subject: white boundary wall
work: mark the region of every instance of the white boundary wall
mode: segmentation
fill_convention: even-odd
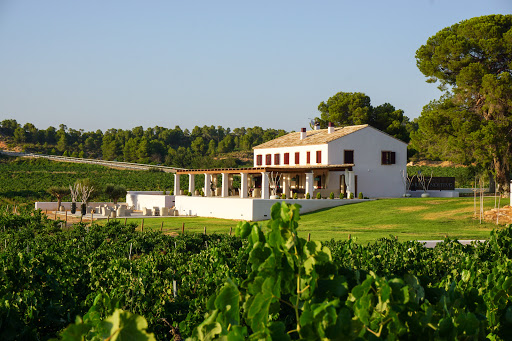
[[[271,206],[276,203],[283,201],[289,204],[297,203],[302,206],[299,212],[304,213],[315,211],[321,209],[362,202],[368,200],[348,199],[324,199],[320,200],[312,199],[299,199],[295,200],[291,199],[282,200],[278,199],[272,200],[273,199],[231,198],[199,197],[190,196],[175,196],[176,207],[180,215],[188,215],[204,217],[210,217],[241,220],[256,221],[269,219]]]
[[[129,191],[126,196],[126,202],[128,206],[133,206],[137,210],[142,210],[145,206],[146,208],[161,207],[165,207],[172,208],[175,204],[175,195],[163,195],[161,191],[145,191],[143,192]]]
[[[428,190],[427,193],[431,196],[429,197],[448,198],[452,198],[459,197],[459,192],[457,191],[451,191],[441,190],[443,191],[435,190]],[[419,198],[424,192],[420,190],[416,191],[411,191],[407,192],[412,195],[410,196],[413,198]]]

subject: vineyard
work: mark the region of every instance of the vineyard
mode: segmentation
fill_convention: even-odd
[[[80,339],[79,334],[90,340],[107,321],[125,321],[125,333],[131,330],[136,335],[146,335],[145,326],[158,340],[170,340],[177,326],[181,336],[202,339],[226,337],[232,340],[271,338],[276,339],[483,339],[505,340],[512,338],[512,228],[506,228],[492,232],[488,243],[464,246],[448,239],[433,249],[426,249],[416,242],[399,243],[392,237],[362,246],[350,241],[314,242],[297,237],[298,207],[277,204],[272,207],[272,218],[265,227],[248,223],[239,223],[236,237],[225,235],[186,234],[174,237],[155,232],[137,233],[135,224],[126,226],[118,221],[110,221],[106,226],[76,225],[70,230],[61,231],[59,222],[49,220],[39,211],[26,211],[16,214],[0,211],[0,340],[34,339],[45,340],[52,338]]]
[[[45,191],[52,186],[69,186],[78,180],[87,178],[91,179],[98,188],[102,188],[108,183],[123,185],[129,190],[171,190],[174,180],[172,174],[154,171],[118,170],[96,165],[56,162],[43,159],[14,158],[5,156],[0,158],[0,198],[8,203],[32,203],[36,201],[47,201],[56,200]],[[106,196],[95,197],[99,201],[109,200]],[[67,196],[64,200],[71,200]]]

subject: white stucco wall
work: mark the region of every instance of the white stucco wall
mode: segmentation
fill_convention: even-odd
[[[257,155],[262,155],[262,166],[274,166],[278,167],[280,166],[284,167],[297,165],[295,163],[295,153],[300,152],[300,161],[299,165],[307,166],[307,151],[311,153],[310,161],[309,165],[328,164],[328,144],[320,144],[318,145],[294,146],[289,147],[271,148],[254,149],[254,167],[258,167],[257,162]],[[280,165],[274,165],[274,154],[280,154]],[[321,163],[316,163],[316,152],[321,150]],[[289,165],[284,165],[284,154],[289,152]],[[265,156],[271,153],[271,165],[267,165]]]
[[[227,198],[176,196],[176,207],[181,215],[191,215],[203,217],[210,217],[254,221],[265,220],[270,218],[270,209],[272,205],[283,200]],[[328,199],[320,200],[316,200],[312,199],[308,200],[296,200],[288,199],[284,201],[290,204],[297,203],[302,206],[300,212],[305,213],[321,209],[356,203],[363,201],[355,199],[351,200],[346,199],[342,200],[337,199],[333,200]]]
[[[332,164],[343,164],[344,150],[354,150],[354,165],[353,170],[355,175],[357,175],[357,192],[362,192],[364,196],[373,197],[401,197],[404,193],[404,186],[402,182],[401,170],[406,170],[407,156],[407,144],[396,139],[371,127],[366,127],[337,140],[335,140],[329,143],[329,159]],[[381,151],[391,151],[396,153],[395,164],[391,165],[381,165]],[[334,177],[330,177],[332,182]]]
[[[129,206],[133,206],[137,210],[142,210],[145,206],[146,208],[161,207],[166,207],[170,208],[175,206],[175,195],[162,195],[163,191],[155,192],[152,194],[146,194],[149,192],[135,192],[129,191],[126,196],[126,202]],[[153,193],[152,191],[148,193]]]

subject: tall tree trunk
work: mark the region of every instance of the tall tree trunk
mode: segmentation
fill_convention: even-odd
[[[510,192],[510,168],[506,160],[502,160],[498,158],[494,157],[494,162],[496,177],[496,181],[499,186],[499,190],[501,194]]]
[[[496,184],[493,173],[490,171],[488,171],[489,183],[489,191],[490,193],[494,193],[496,189]]]

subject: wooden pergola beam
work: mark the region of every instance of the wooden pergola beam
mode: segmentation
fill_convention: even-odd
[[[252,174],[258,174],[262,172],[298,173],[308,173],[317,170],[339,171],[352,170],[353,164],[344,164],[340,165],[314,165],[302,166],[280,167],[257,167],[235,168],[224,168],[202,169],[184,169],[176,170],[176,174],[180,175],[193,174],[222,174],[220,173],[235,174],[245,173]]]

